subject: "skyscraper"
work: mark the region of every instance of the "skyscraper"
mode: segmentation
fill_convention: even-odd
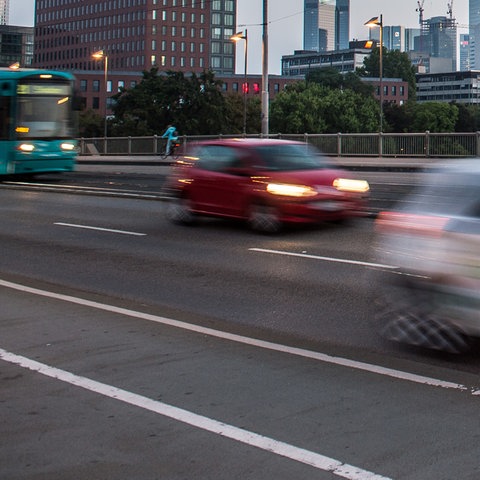
[[[174,70],[188,72],[200,72],[210,69],[219,74],[233,74],[235,69],[235,48],[230,38],[236,31],[236,0],[55,0],[36,0],[36,8],[34,65],[43,67],[71,70],[87,70],[102,69],[101,62],[94,62],[91,54],[102,49],[108,57],[108,65],[111,70],[138,72],[156,67],[160,70]]]
[[[9,21],[9,0],[0,0],[0,25],[7,25]]]
[[[330,51],[335,50],[336,43],[336,9],[335,0],[320,0],[318,7],[318,44],[317,51]]]
[[[470,69],[475,70],[480,69],[480,0],[469,0],[469,40],[470,62]]]
[[[336,50],[349,48],[349,22],[349,8],[350,0],[336,0],[336,29],[335,33],[336,43],[335,48]]]
[[[347,49],[349,44],[349,0],[305,0],[304,5],[304,49],[316,51],[329,51],[343,49]]]

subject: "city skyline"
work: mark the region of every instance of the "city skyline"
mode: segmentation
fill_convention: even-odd
[[[303,10],[304,0],[293,0],[289,2],[281,2],[272,9],[272,1],[269,2],[269,71],[272,75],[280,73],[282,55],[288,55],[303,48]],[[383,13],[384,25],[401,25],[411,28],[418,28],[417,0],[408,0],[401,10],[391,1],[389,7],[383,0],[350,0],[350,37],[363,39],[368,37],[368,28],[362,24],[372,17]],[[261,72],[262,64],[262,42],[263,0],[237,0],[237,28],[241,30],[248,28],[249,41],[248,62],[248,73],[257,74]],[[34,10],[34,0],[14,0],[10,5],[10,24],[21,26],[33,26]],[[447,0],[426,0],[424,4],[424,19],[436,16],[445,16],[447,11]],[[460,4],[455,4],[453,13],[459,25],[459,33],[466,33],[466,28],[461,26],[468,25],[468,1],[464,1]],[[243,72],[243,55],[237,52],[237,72]],[[240,44],[237,48],[241,49]]]

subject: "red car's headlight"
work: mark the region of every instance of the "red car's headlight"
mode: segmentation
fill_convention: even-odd
[[[365,193],[369,191],[369,185],[367,181],[363,180],[349,179],[342,178],[338,178],[333,181],[333,185],[336,189],[340,191],[360,193]]]
[[[285,184],[269,183],[266,188],[268,193],[275,195],[295,197],[311,197],[317,195],[317,191],[313,188],[308,186],[303,185]]]

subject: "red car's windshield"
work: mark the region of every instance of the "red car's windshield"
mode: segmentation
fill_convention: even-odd
[[[277,145],[259,146],[255,148],[256,151],[261,158],[266,169],[274,171],[283,171],[304,170],[324,168],[329,168],[330,166],[326,158],[320,155],[317,150],[307,145],[290,144],[288,145]]]

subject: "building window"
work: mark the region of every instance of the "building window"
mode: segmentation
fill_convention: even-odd
[[[211,59],[211,67],[214,68],[219,69],[221,66],[221,57],[217,56],[212,56]]]
[[[85,92],[87,91],[87,87],[88,83],[87,80],[82,80],[84,79],[80,80],[80,90],[81,92]]]
[[[99,92],[100,90],[100,81],[98,80],[93,80],[92,85],[92,91],[95,92]]]

